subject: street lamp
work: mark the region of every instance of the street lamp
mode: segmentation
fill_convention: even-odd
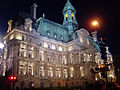
[[[100,32],[99,24],[98,20],[95,20],[91,22],[91,25],[96,29],[96,26],[97,28]],[[91,34],[92,34],[93,39],[96,41],[98,41],[97,38],[97,30],[94,30]]]
[[[92,24],[93,26],[97,26],[99,24],[98,21],[97,22],[96,20],[92,22]]]
[[[99,26],[99,22],[97,20],[93,20],[95,21],[91,21],[93,22],[91,23],[93,27],[97,27],[98,29],[99,30],[100,30]]]

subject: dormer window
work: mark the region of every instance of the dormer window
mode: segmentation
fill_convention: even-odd
[[[26,18],[28,19],[25,19],[25,23],[24,26],[25,30],[33,31],[32,30],[32,20],[30,18]]]
[[[65,37],[61,36],[61,40],[64,40],[64,38]]]
[[[55,32],[54,37],[55,38],[57,38],[57,34]]]
[[[50,32],[48,31],[46,32],[48,37],[50,36]]]
[[[74,20],[74,14],[73,13],[71,14],[72,20]]]
[[[65,15],[66,21],[68,20],[68,14]]]

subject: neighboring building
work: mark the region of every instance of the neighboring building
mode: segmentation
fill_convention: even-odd
[[[2,33],[0,36],[0,76],[2,73],[3,67],[2,69],[3,65],[2,67],[3,63],[3,46],[4,48],[2,37],[3,39]]]
[[[114,58],[114,60],[115,72],[117,78],[117,82],[120,83],[120,55],[115,55]]]
[[[43,16],[38,19],[36,19],[36,9],[37,5],[35,4],[33,5],[32,10],[32,16],[31,16],[27,14],[21,13],[13,20],[9,20],[8,24],[9,24],[7,33],[4,37],[4,60],[6,65],[4,65],[5,67],[3,71],[3,72],[7,71],[6,72],[7,75],[9,70],[9,75],[13,75],[17,76],[17,82],[15,82],[15,87],[24,88],[28,88],[33,87],[37,88],[44,87],[65,87],[70,86],[68,87],[80,86],[84,85],[87,83],[89,84],[101,79],[101,73],[99,73],[95,74],[91,73],[91,69],[94,69],[98,64],[98,66],[104,62],[101,59],[99,46],[94,39],[96,37],[92,38],[89,34],[88,31],[82,28],[78,30],[78,24],[75,15],[76,11],[69,1],[70,0],[68,0],[63,10],[63,15],[64,19],[62,25],[49,20],[45,18],[45,17],[44,13]],[[112,67],[111,71],[109,71],[112,76],[113,74],[113,80],[114,78],[114,72]],[[108,54],[110,55],[110,61],[112,64],[112,55]]]

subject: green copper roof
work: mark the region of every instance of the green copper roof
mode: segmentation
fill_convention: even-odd
[[[72,5],[69,1],[70,0],[67,0],[67,2],[65,6],[64,7],[63,12],[65,12],[67,10],[71,10],[76,11]]]
[[[54,39],[58,41],[66,42],[70,41],[68,33],[68,28],[60,24],[56,23],[44,18],[41,18],[37,20],[37,25],[40,35],[50,38]]]

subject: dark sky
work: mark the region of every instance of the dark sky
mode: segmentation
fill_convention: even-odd
[[[79,28],[84,28],[88,30],[90,33],[93,29],[94,28],[90,26],[90,21],[94,19],[98,19],[100,23],[100,31],[98,31],[99,38],[100,36],[104,39],[106,39],[108,45],[110,50],[113,55],[120,54],[120,28],[119,30],[120,22],[120,2],[116,0],[78,0],[70,0],[70,1],[75,8],[77,12],[76,13],[76,17],[79,24]],[[64,5],[65,5],[67,0],[1,0],[0,3],[0,33],[4,34],[6,32],[7,28],[7,24],[8,20],[13,18],[17,13],[21,11],[23,12],[30,13],[30,7],[33,3],[37,3],[38,4],[37,13],[37,17],[38,19],[41,15],[42,17],[42,13],[45,13],[45,17],[50,20],[58,23],[62,24],[63,18],[62,12]]]

